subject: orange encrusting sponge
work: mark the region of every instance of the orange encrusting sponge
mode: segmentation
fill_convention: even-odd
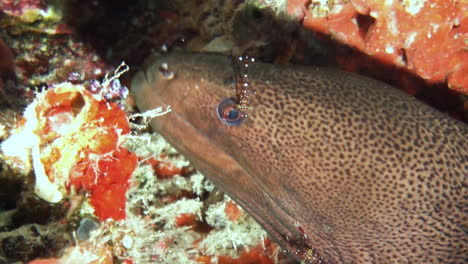
[[[138,159],[136,155],[119,146],[122,137],[130,132],[129,122],[126,113],[115,104],[96,97],[82,87],[66,83],[46,91],[36,108],[38,123],[37,133],[40,137],[43,146],[41,150],[41,160],[46,174],[50,181],[59,186],[73,187],[77,190],[85,189],[90,195],[90,202],[94,207],[96,216],[101,220],[111,218],[115,220],[125,219],[126,192],[129,186],[129,179],[136,167]]]
[[[325,3],[321,1],[294,0],[288,2],[288,13],[301,20],[304,27],[323,34],[329,35],[334,39],[352,47],[386,64],[394,65],[399,68],[409,71],[421,77],[429,83],[440,83],[447,82],[449,88],[468,95],[468,54],[467,50],[468,28],[468,3],[464,1],[430,0],[423,1],[409,0],[402,1],[374,0],[367,1],[361,0],[355,0],[342,2],[338,1]],[[363,59],[360,63],[365,64],[370,62]],[[346,63],[347,59],[339,62]]]

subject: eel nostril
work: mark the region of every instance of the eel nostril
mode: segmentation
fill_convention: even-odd
[[[171,80],[175,77],[175,73],[169,70],[169,68],[168,63],[164,62],[162,63],[161,63],[159,67],[159,71],[163,77],[164,78],[170,80]]]

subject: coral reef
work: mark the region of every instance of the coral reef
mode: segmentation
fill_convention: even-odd
[[[33,17],[38,15],[42,11],[45,6],[41,0],[25,0],[21,1],[9,0],[5,0],[0,3],[0,10],[6,13],[11,15],[21,17],[23,20],[30,21],[32,20],[27,17]]]
[[[377,69],[374,58],[420,75],[429,83],[446,81],[452,89],[467,94],[466,71],[466,8],[461,1],[384,1],[344,1],[260,0],[238,1],[139,1],[133,5],[118,1],[69,0],[65,1],[7,0],[0,3],[0,142],[0,263],[91,263],[95,264],[122,263],[240,263],[297,263],[285,254],[245,212],[207,180],[157,134],[147,130],[148,120],[171,110],[158,108],[146,113],[135,113],[126,86],[132,75],[151,53],[179,49],[254,56],[258,60],[282,63],[297,63],[334,64],[334,48],[320,42],[322,33],[363,53],[344,58],[339,52],[336,61],[346,69],[358,71],[364,67]],[[461,118],[468,112],[467,99],[460,99],[453,105]],[[128,73],[125,64],[107,76],[123,59],[131,66]]]

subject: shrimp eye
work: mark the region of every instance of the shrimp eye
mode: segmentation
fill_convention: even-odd
[[[242,123],[245,119],[245,114],[238,106],[233,99],[229,98],[227,98],[222,101],[218,106],[217,111],[219,119],[224,123],[231,126],[236,126]]]

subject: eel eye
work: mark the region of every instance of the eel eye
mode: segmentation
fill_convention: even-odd
[[[222,101],[218,106],[217,111],[219,119],[224,123],[231,126],[235,126],[239,125],[244,121],[246,117],[244,112],[240,109],[233,99],[229,98],[227,98]]]

